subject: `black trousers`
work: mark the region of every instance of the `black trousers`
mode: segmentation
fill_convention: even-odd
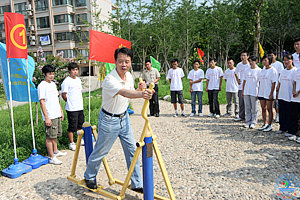
[[[300,128],[299,124],[300,112],[300,103],[295,102],[291,102],[291,110],[290,114],[291,120],[291,125],[289,130],[287,131],[291,134],[298,135],[296,136],[300,137],[299,128]],[[280,107],[279,110],[280,112]]]
[[[152,115],[159,114],[160,110],[159,112],[159,106],[158,91],[158,86],[156,83],[154,87],[155,92],[152,97],[149,101],[149,105],[150,115]]]
[[[219,106],[218,97],[219,90],[208,90],[208,95],[209,105],[210,113],[211,113],[215,114],[220,115],[220,110]]]
[[[291,102],[288,102],[280,99],[278,100],[279,112],[279,120],[280,128],[278,128],[282,131],[289,131],[291,126]]]

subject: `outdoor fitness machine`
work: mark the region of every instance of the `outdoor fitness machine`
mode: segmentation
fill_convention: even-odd
[[[81,140],[83,136],[85,137],[86,159],[86,163],[93,148],[92,142],[92,133],[97,140],[97,130],[96,126],[91,126],[89,123],[85,122],[83,126],[83,130],[80,130],[78,135],[72,168],[71,173],[67,178],[71,181],[79,185],[92,191],[100,194],[106,197],[116,200],[120,200],[125,198],[126,189],[131,189],[129,182],[131,177],[139,155],[143,148],[143,169],[144,199],[147,200],[154,199],[165,200],[169,199],[153,193],[153,148],[157,158],[164,180],[169,196],[171,200],[175,200],[175,197],[162,157],[156,141],[157,137],[153,133],[147,115],[147,110],[149,106],[149,100],[145,100],[142,110],[142,116],[145,120],[145,124],[139,142],[137,142],[137,148],[132,161],[125,180],[124,182],[117,179],[112,176],[106,157],[103,158],[103,164],[107,175],[109,180],[109,185],[112,185],[116,183],[122,186],[122,188],[119,195],[114,194],[103,189],[105,187],[98,185],[98,189],[91,189],[86,186],[84,178],[83,180],[77,179],[75,174],[78,157],[81,144]],[[153,85],[152,83],[148,89],[153,89]]]

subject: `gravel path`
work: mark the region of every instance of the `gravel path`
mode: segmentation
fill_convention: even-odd
[[[293,174],[300,179],[299,144],[289,141],[282,135],[278,135],[273,132],[263,133],[256,130],[242,128],[242,123],[235,122],[230,118],[221,117],[220,119],[208,118],[208,106],[203,107],[205,117],[181,117],[173,118],[173,106],[168,102],[160,101],[161,116],[159,118],[151,117],[150,121],[153,131],[157,136],[158,145],[162,154],[172,185],[177,200],[178,199],[274,199],[274,183],[278,176],[284,174]],[[70,172],[74,153],[68,150],[64,150],[69,154],[61,159],[64,163],[59,166],[47,165],[35,170],[16,179],[9,179],[5,177],[0,177],[0,199],[108,199],[80,187],[66,179]],[[118,139],[107,158],[113,175],[124,181],[127,171],[124,156]],[[162,178],[156,159],[154,159],[154,177],[155,189],[159,195],[169,197]],[[144,123],[140,114],[135,114],[131,116],[135,138],[139,139]],[[121,186],[115,185],[108,188],[106,175],[102,166],[98,175],[98,183],[103,184],[108,190],[116,193],[120,191]],[[84,149],[82,148],[76,174],[82,178],[85,167]],[[127,190],[126,199],[134,200],[142,199],[142,195]],[[144,100],[132,100],[135,112],[140,113]],[[191,105],[185,105],[186,113],[190,113]],[[221,112],[225,114],[225,105],[221,105]],[[274,124],[273,129],[278,131],[278,124]],[[260,120],[258,126],[262,125]]]

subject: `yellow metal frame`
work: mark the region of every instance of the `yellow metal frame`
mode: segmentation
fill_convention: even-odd
[[[149,106],[149,100],[145,100],[142,110],[142,116],[145,120],[145,123],[141,137],[138,143],[139,144],[137,148],[132,161],[125,180],[124,182],[114,178],[111,173],[106,157],[103,158],[103,164],[107,175],[109,180],[109,185],[116,184],[114,183],[121,185],[122,187],[120,194],[118,195],[111,193],[103,189],[105,187],[98,185],[98,189],[91,189],[86,186],[84,178],[83,180],[77,179],[75,174],[78,158],[79,152],[81,145],[81,140],[84,133],[81,129],[77,138],[76,149],[74,154],[74,158],[72,166],[71,174],[67,178],[71,181],[79,185],[92,191],[100,194],[111,199],[118,200],[124,199],[125,195],[126,189],[131,189],[129,183],[131,177],[138,159],[139,155],[141,152],[144,145],[144,140],[145,136],[152,136],[153,140],[153,148],[159,164],[169,196],[171,200],[175,200],[175,196],[167,173],[161,154],[156,141],[157,137],[154,135],[152,130],[150,126],[149,120],[147,116],[147,110]],[[92,125],[92,131],[95,139],[97,139],[97,127]],[[163,200],[167,200],[168,198],[163,197],[156,194],[154,194],[154,199]],[[82,127],[87,127],[91,126],[89,123],[85,122]],[[151,82],[149,89],[153,89],[153,85]]]

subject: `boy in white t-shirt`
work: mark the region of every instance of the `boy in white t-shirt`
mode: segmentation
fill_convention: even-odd
[[[196,101],[196,95],[198,98],[198,114],[199,116],[203,116],[202,111],[202,105],[203,87],[204,71],[201,69],[199,69],[200,65],[200,60],[195,60],[193,63],[194,69],[193,69],[189,72],[188,77],[190,85],[191,99],[192,112],[190,115],[191,117],[195,115],[196,113],[195,107]]]
[[[209,63],[210,63],[210,67],[206,72],[206,92],[208,92],[209,105],[210,113],[208,116],[211,117],[215,115],[216,119],[220,117],[220,111],[218,99],[218,95],[219,91],[221,91],[222,82],[223,74],[222,68],[216,66],[216,62],[214,58],[210,58]]]
[[[182,78],[184,77],[184,73],[182,69],[178,67],[178,59],[172,59],[171,62],[173,68],[171,68],[168,72],[166,79],[168,79],[170,83],[171,99],[171,103],[173,104],[175,112],[174,117],[176,117],[178,116],[177,105],[177,98],[180,105],[182,113],[181,116],[186,117],[186,115],[184,112],[183,95],[183,91]]]
[[[257,122],[258,102],[257,94],[258,96],[258,85],[259,87],[258,77],[261,71],[261,69],[256,65],[257,61],[257,59],[254,55],[249,58],[249,62],[251,66],[251,68],[247,70],[246,69],[245,76],[243,83],[243,90],[242,94],[244,99],[245,106],[245,110],[246,124],[243,126],[246,128],[250,127],[248,128],[252,129],[256,127]]]
[[[293,60],[294,66],[298,69],[300,69],[300,36],[298,39],[297,37],[294,41],[294,48],[296,52],[291,56],[293,56]]]
[[[288,131],[292,133],[295,134],[298,138],[297,143],[300,143],[300,138],[299,129],[300,127],[298,121],[299,123],[300,117],[300,68],[298,68],[296,72],[297,73],[294,73],[292,77],[293,83],[293,96],[291,100],[291,110],[294,112],[291,112],[291,130]]]
[[[40,103],[42,114],[43,119],[45,123],[46,137],[46,145],[49,156],[49,163],[57,165],[62,164],[62,161],[56,158],[57,157],[67,155],[65,153],[58,151],[57,146],[57,137],[62,136],[62,132],[61,121],[65,118],[58,98],[59,94],[57,90],[56,85],[53,81],[54,79],[54,72],[55,70],[53,66],[49,65],[45,65],[42,69],[43,74],[45,78],[38,86],[38,95]]]
[[[226,114],[223,116],[231,116],[232,112],[232,101],[233,99],[234,106],[234,110],[235,118],[238,118],[239,116],[239,112],[238,89],[238,85],[237,81],[235,77],[235,72],[234,61],[232,58],[228,58],[228,62],[227,60],[228,66],[230,68],[226,69],[226,70],[224,74],[224,78],[226,82],[226,101],[227,99]]]
[[[74,142],[73,137],[73,133],[80,129],[82,129],[82,125],[84,122],[83,102],[82,93],[82,86],[80,78],[77,77],[79,72],[79,67],[77,63],[72,62],[68,64],[68,70],[70,74],[63,82],[61,87],[62,89],[62,97],[66,102],[65,110],[66,110],[68,118],[68,135],[70,143],[69,145],[69,149],[75,151],[76,149],[76,145]]]

